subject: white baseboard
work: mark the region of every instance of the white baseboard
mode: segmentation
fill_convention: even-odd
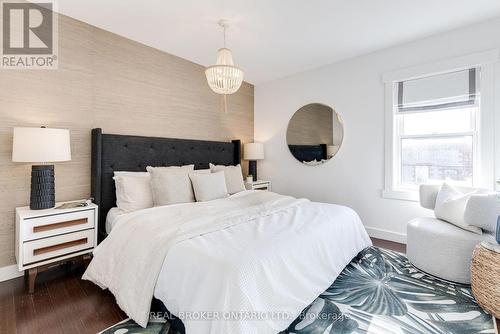
[[[1,282],[16,278],[24,275],[24,272],[19,272],[18,270],[18,266],[16,265],[12,265],[8,266],[2,267],[0,269],[0,282]]]
[[[390,231],[388,230],[371,227],[365,227],[370,237],[387,240],[404,244],[406,244],[406,234]]]

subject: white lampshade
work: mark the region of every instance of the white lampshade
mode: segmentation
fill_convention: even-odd
[[[12,161],[17,162],[26,162],[37,163],[52,162],[67,161],[71,160],[70,137],[69,129],[40,128],[22,127],[16,127],[13,132],[13,140]]]
[[[262,143],[245,143],[244,146],[244,159],[247,160],[259,160],[264,159],[264,147]]]

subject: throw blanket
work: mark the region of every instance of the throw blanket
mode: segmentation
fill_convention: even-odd
[[[188,210],[183,206],[163,206],[140,211],[130,214],[114,228],[112,232],[94,251],[94,257],[82,278],[93,282],[104,289],[108,288],[114,295],[119,306],[134,320],[143,327],[147,325],[152,297],[159,273],[166,254],[173,245],[184,240],[223,229],[284,210],[308,201],[304,199],[297,199],[268,192],[256,192],[246,196],[207,202],[193,203]]]

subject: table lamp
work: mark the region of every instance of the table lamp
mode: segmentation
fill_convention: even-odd
[[[257,160],[261,160],[264,159],[264,147],[262,143],[244,143],[244,155],[243,159],[248,160],[249,162],[249,172],[252,176],[254,181],[257,181]]]
[[[31,180],[30,209],[34,210],[47,209],[55,206],[54,165],[45,163],[67,161],[71,160],[70,137],[69,130],[65,129],[22,127],[16,127],[13,131],[13,139],[12,162],[24,162],[35,163],[39,165],[32,165]]]

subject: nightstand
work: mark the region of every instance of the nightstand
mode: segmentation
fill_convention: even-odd
[[[271,181],[258,180],[250,183],[246,183],[245,181],[245,186],[247,190],[260,190],[271,191]]]
[[[15,253],[19,271],[28,271],[29,292],[33,294],[35,281],[38,273],[51,267],[80,257],[84,260],[89,260],[91,252],[97,244],[97,234],[98,206],[92,203],[85,207],[61,209],[32,210],[28,207],[16,208],[16,222]]]

